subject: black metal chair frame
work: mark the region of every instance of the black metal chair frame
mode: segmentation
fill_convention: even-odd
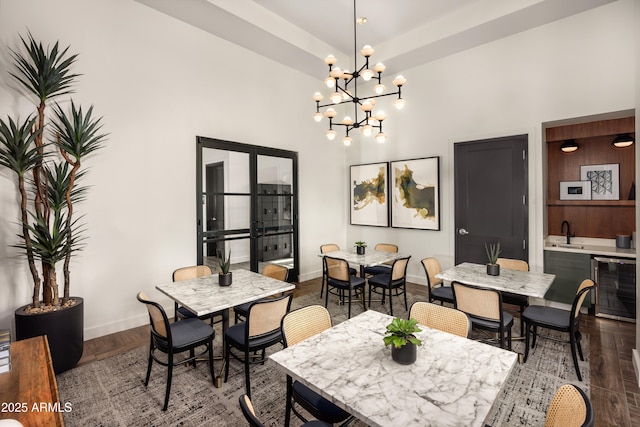
[[[454,307],[460,310],[456,297],[455,286],[461,286],[496,293],[499,300],[499,322],[495,319],[484,318],[470,313],[464,310],[461,310],[466,313],[472,323],[472,327],[491,332],[498,333],[500,346],[501,348],[505,349],[505,334],[506,332],[508,348],[506,349],[512,350],[512,335],[511,328],[513,324],[513,319],[507,324],[505,324],[504,311],[501,292],[494,289],[483,287],[470,285],[459,282],[453,281],[451,285],[452,287],[454,298]]]
[[[404,295],[405,308],[408,312],[407,294],[406,289],[406,270],[411,256],[395,259],[390,269],[389,273],[378,274],[368,279],[369,290],[368,297],[368,304],[371,308],[371,299],[372,293],[374,293],[382,296],[382,304],[385,304],[385,297],[388,291],[389,302],[390,306],[390,314],[393,315],[392,291],[395,290],[396,296]],[[401,278],[393,280],[393,273],[397,264],[402,262],[405,262],[403,274]],[[378,288],[382,288],[382,290],[378,292]]]
[[[327,267],[328,260],[333,260],[345,263],[349,272],[350,268],[348,262],[344,259],[325,256],[323,258],[323,267],[326,272],[327,270],[327,288],[325,294],[325,308],[328,307],[329,294],[332,293],[330,289],[332,287],[336,288],[339,292],[337,295],[341,296],[341,301],[343,301],[344,295],[344,291],[348,291],[348,319],[351,315],[351,307],[353,290],[356,292],[356,296],[360,295],[364,310],[366,310],[366,303],[364,295],[364,290],[366,283],[365,279],[349,274],[349,282],[331,277],[328,266]]]
[[[197,359],[207,353],[212,382],[215,386],[215,379],[213,355],[213,342],[216,332],[205,322],[196,318],[186,319],[177,323],[170,324],[166,313],[161,305],[146,298],[143,293],[138,293],[137,298],[141,303],[155,308],[161,313],[166,333],[166,337],[157,331],[155,322],[149,309],[149,317],[151,330],[148,365],[144,384],[146,388],[149,382],[153,361],[168,368],[167,375],[166,388],[163,411],[167,410],[170,395],[173,367],[179,365],[191,362],[195,368]],[[191,340],[180,345],[174,345],[174,334],[178,335],[183,328],[188,332],[199,327],[202,331],[209,330],[209,334],[196,340]],[[173,356],[189,350],[189,357],[175,361]],[[156,356],[156,350],[166,354],[168,358],[166,362]],[[205,345],[205,349],[196,355],[195,348]]]
[[[196,315],[183,306],[179,306],[178,302],[174,302],[174,321],[179,321],[184,319],[193,318],[197,318],[203,320],[209,320],[210,325],[212,326],[216,323],[220,323],[224,321],[224,317],[228,313],[224,310],[199,316]],[[186,269],[191,267],[185,267],[177,269],[173,272],[172,277],[172,282],[181,282],[176,280],[175,275],[178,270]],[[220,316],[220,320],[215,320],[215,316]],[[206,277],[204,276],[197,276],[200,277]],[[192,266],[195,267],[200,267],[198,266]]]
[[[593,283],[589,286],[587,286],[577,292],[572,305],[571,311],[563,310],[558,308],[537,306],[531,306],[526,309],[523,315],[526,329],[524,362],[526,362],[529,353],[530,333],[534,335],[531,342],[531,348],[535,347],[537,335],[537,328],[540,327],[568,333],[574,367],[579,381],[583,381],[580,371],[577,358],[576,348],[581,361],[585,361],[581,345],[581,334],[579,330],[579,326],[581,314],[579,304],[581,304],[588,292],[596,287]],[[535,321],[527,316],[527,310],[541,310],[535,307],[540,307],[544,310],[555,311],[556,313],[560,311],[566,312],[568,319],[568,324],[564,325],[555,325],[548,323]]]
[[[452,304],[454,304],[453,296],[449,298],[441,293],[443,292],[437,292],[438,289],[442,289],[451,290],[449,286],[442,285],[432,290],[432,286],[430,278],[429,272],[423,262],[420,262],[424,270],[426,275],[428,295],[428,300],[431,304],[435,301],[439,301],[441,306],[445,302]]]
[[[241,322],[246,320],[246,317],[250,306],[254,301],[250,301],[252,302],[245,303],[234,307],[234,324]],[[287,282],[289,278],[289,270],[287,270],[284,281]],[[267,300],[270,298],[262,298]]]
[[[266,349],[278,343],[282,343],[283,340],[280,326],[263,334],[250,337],[250,333],[251,315],[253,310],[260,305],[265,304],[272,304],[284,299],[288,299],[286,312],[289,312],[293,295],[290,293],[282,296],[266,300],[259,300],[254,302],[249,309],[246,322],[239,323],[229,328],[225,333],[225,350],[224,354],[225,362],[225,373],[224,382],[227,383],[231,356],[232,358],[244,363],[245,380],[246,394],[251,398],[250,379],[250,365],[258,363],[263,364],[265,361]],[[229,335],[233,328],[244,328],[244,339],[242,343],[237,343],[230,339]],[[261,350],[261,358],[253,357],[250,353],[256,353]],[[232,351],[232,347],[243,352],[242,356]]]

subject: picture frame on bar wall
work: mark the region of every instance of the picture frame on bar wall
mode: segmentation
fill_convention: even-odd
[[[360,225],[384,227],[389,227],[388,182],[388,162],[381,162],[372,164],[350,165],[350,221],[352,225]]]
[[[407,228],[427,230],[440,230],[440,191],[439,170],[440,156],[397,161],[390,162],[391,220],[391,226],[398,228]]]
[[[619,179],[619,164],[602,164],[600,165],[584,165],[580,166],[580,177],[581,181],[591,181],[591,200],[620,200]]]

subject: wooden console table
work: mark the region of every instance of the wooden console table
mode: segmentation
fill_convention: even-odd
[[[11,343],[10,350],[12,368],[10,372],[0,374],[0,419],[15,419],[19,421],[25,426],[64,426],[62,413],[65,409],[64,403],[60,402],[48,344],[46,336],[40,336]]]

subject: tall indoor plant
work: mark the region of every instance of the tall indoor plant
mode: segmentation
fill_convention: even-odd
[[[82,298],[70,296],[70,263],[74,254],[82,248],[82,228],[74,214],[74,204],[84,199],[86,189],[76,182],[83,177],[82,162],[86,156],[103,147],[106,135],[100,133],[102,119],[93,117],[93,105],[85,112],[71,100],[68,112],[52,99],[74,92],[72,86],[79,75],[70,72],[78,54],[68,54],[69,46],[61,51],[57,41],[52,48],[46,48],[29,33],[27,38],[21,37],[22,47],[10,52],[14,67],[9,73],[22,88],[35,98],[36,111],[22,121],[8,117],[6,121],[0,118],[0,164],[15,172],[20,212],[19,242],[14,245],[22,250],[28,264],[33,286],[32,303],[16,310],[16,335],[18,339],[44,334],[48,335],[55,371],[61,372],[75,365],[82,355],[83,322],[82,317]],[[60,299],[57,270],[61,263],[64,282],[63,293]],[[46,109],[51,103],[51,119],[46,114]],[[64,312],[73,313],[66,321]],[[70,337],[73,343],[63,342]]]

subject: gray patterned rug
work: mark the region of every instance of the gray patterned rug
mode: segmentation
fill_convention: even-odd
[[[148,348],[144,347],[123,354],[75,368],[58,376],[57,380],[61,401],[71,403],[73,410],[64,414],[65,424],[70,427],[77,426],[242,426],[247,425],[238,407],[238,397],[244,393],[244,377],[241,364],[232,361],[228,382],[219,389],[212,387],[206,363],[199,363],[196,368],[181,366],[174,370],[169,406],[166,412],[161,411],[165,388],[166,370],[155,363],[148,388],[143,385],[146,369]],[[568,343],[541,338],[530,353],[528,363],[515,366],[487,421],[490,426],[543,426],[547,407],[556,389],[564,383],[574,383],[589,392],[590,375],[588,361],[579,362],[584,381],[578,382],[574,370]],[[252,400],[259,416],[267,426],[280,426],[284,424],[285,376],[269,362],[251,367]],[[346,319],[346,307],[337,305],[334,297],[328,304],[334,325]],[[325,303],[315,293],[293,299],[292,308]],[[406,318],[407,313],[398,299],[394,299],[394,315]],[[586,358],[589,353],[588,336],[583,336],[583,348]],[[524,342],[514,342],[514,350],[523,353]],[[362,312],[362,306],[354,303],[352,315]],[[409,308],[414,300],[425,300],[420,296],[409,295]],[[379,303],[373,303],[372,309],[387,312]],[[220,334],[218,330],[215,347],[220,352]],[[296,417],[292,416],[292,427],[301,425]],[[218,361],[215,368],[218,372],[222,364]],[[359,427],[364,424],[357,422],[352,424]]]

